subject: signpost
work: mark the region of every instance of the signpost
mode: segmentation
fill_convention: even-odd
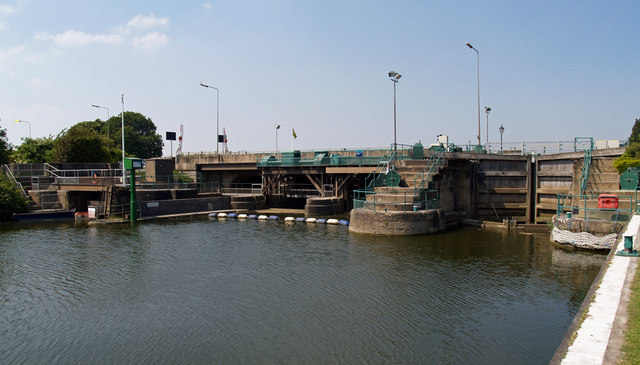
[[[131,158],[124,158],[124,169],[129,170],[130,176],[130,194],[131,192],[130,201],[130,222],[132,223],[136,222],[137,218],[137,204],[135,184],[135,169],[143,169],[143,160],[139,159]]]
[[[176,139],[176,132],[172,132],[168,131],[166,133],[166,140],[172,141],[170,143],[170,155],[172,158],[173,147],[172,149],[172,144]]]

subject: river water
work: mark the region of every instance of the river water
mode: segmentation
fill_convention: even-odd
[[[210,221],[206,219],[186,219],[125,225],[86,226],[67,223],[0,225],[0,363],[23,364],[81,364],[286,363],[401,363],[546,364],[551,359],[606,256],[598,254],[564,250],[550,243],[547,235],[525,235],[465,228],[437,235],[414,237],[375,237],[350,234],[345,226],[290,224],[271,221]]]

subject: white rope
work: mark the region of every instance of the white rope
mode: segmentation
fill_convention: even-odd
[[[554,227],[552,231],[552,239],[557,242],[561,243],[570,244],[576,247],[590,249],[609,249],[616,243],[618,236],[616,233],[609,234],[601,237],[595,236],[587,232],[578,232],[576,233]]]

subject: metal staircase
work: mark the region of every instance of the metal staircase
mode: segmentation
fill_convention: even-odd
[[[28,198],[29,196],[26,192],[22,184],[16,180],[16,179],[12,172],[10,167],[6,164],[5,163],[2,167],[5,174],[14,184],[24,196]]]
[[[444,156],[445,148],[441,146],[435,149],[435,153],[431,155],[424,169],[419,175],[415,177],[413,183],[415,195],[418,196],[422,195],[422,190],[426,189],[430,178],[433,176],[444,163]]]
[[[392,167],[392,162],[395,158],[395,153],[393,153],[389,159],[381,159],[377,166],[375,170],[370,173],[365,180],[365,190],[373,190],[377,187],[384,186],[386,185],[386,178],[387,174],[391,171]]]

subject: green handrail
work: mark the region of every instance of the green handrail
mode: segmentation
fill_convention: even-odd
[[[431,173],[435,171],[435,169],[439,168],[441,164],[444,160],[444,156],[445,148],[441,146],[434,149],[435,153],[431,155],[426,165],[424,170],[414,179],[414,192],[416,196],[419,195],[419,190],[422,190],[431,176]]]
[[[582,171],[581,176],[580,195],[584,195],[588,185],[589,174],[592,157],[593,145],[593,137],[576,137],[574,140],[574,149],[578,151],[578,146],[584,145],[585,141],[589,144],[584,147],[584,158]]]
[[[385,168],[389,168],[391,162],[395,158],[395,154],[393,152],[391,156],[388,160],[383,160],[381,159],[377,166],[375,170],[370,173],[365,180],[365,190],[372,190],[378,186],[383,186],[383,169]],[[384,171],[385,175],[388,171]]]

